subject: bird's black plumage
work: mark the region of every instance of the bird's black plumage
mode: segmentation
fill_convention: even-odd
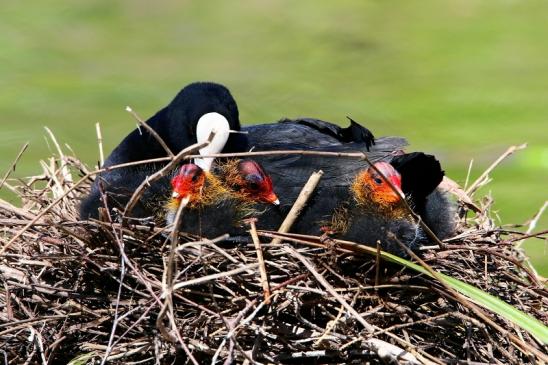
[[[177,153],[196,142],[196,128],[198,120],[205,114],[214,112],[223,115],[227,120],[231,129],[239,131],[240,125],[237,104],[227,88],[219,84],[208,82],[199,82],[190,84],[181,90],[169,104],[147,120],[147,124],[160,136],[173,153]],[[104,172],[97,176],[90,193],[83,201],[80,206],[80,215],[82,219],[98,217],[98,208],[103,205],[100,198],[102,191],[107,193],[109,206],[126,203],[133,192],[147,177],[163,167],[166,163],[150,163],[141,165],[116,169]],[[128,162],[139,161],[168,156],[166,152],[157,140],[144,128],[137,128],[124,138],[108,157],[102,167],[108,167]],[[240,141],[241,135],[231,134],[225,147],[224,151],[240,151],[242,146],[245,142]]]

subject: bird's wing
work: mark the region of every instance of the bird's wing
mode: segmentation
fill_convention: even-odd
[[[352,119],[348,118],[350,122],[350,126],[344,128],[332,123],[313,118],[299,118],[294,120],[288,119],[283,119],[278,123],[295,123],[306,126],[319,132],[326,136],[330,136],[341,143],[346,143],[355,142],[363,144],[367,150],[373,145],[375,144],[375,139],[372,133],[365,127],[356,122]]]

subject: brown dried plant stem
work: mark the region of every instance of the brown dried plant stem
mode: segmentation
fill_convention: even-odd
[[[312,174],[305,185],[302,189],[298,197],[278,230],[278,232],[284,233],[288,232],[295,221],[298,217],[305,206],[308,200],[314,191],[320,180],[323,175],[323,171],[321,170]],[[272,240],[272,244],[277,244],[281,243],[281,240],[277,239]]]
[[[97,138],[99,153],[99,158],[100,166],[103,166],[104,162],[103,140],[101,129],[100,127],[100,123],[96,123],[96,130]]]
[[[138,122],[140,126],[144,127],[156,140],[162,147],[168,155],[172,160],[175,156],[174,154],[164,141],[152,127],[151,127],[141,118],[139,116],[136,112],[134,112],[132,108],[128,106],[126,106],[126,111],[130,113]]]
[[[17,155],[15,159],[12,163],[0,182],[0,188],[1,190],[5,182],[13,171],[15,171],[16,166],[21,157],[28,147],[30,142],[26,142],[22,147]]]
[[[270,299],[271,293],[268,280],[268,277],[262,251],[260,240],[257,234],[257,231],[255,223],[256,219],[251,218],[247,221],[251,227],[250,232],[254,245],[255,249],[257,253],[257,259],[259,264],[259,268],[261,279],[261,284],[263,288],[265,304],[270,304]]]
[[[156,325],[163,337],[168,341],[175,343],[179,343],[193,364],[198,365],[198,363],[183,339],[180,334],[175,321],[175,317],[173,305],[173,288],[175,269],[175,258],[177,249],[179,228],[184,209],[186,208],[186,203],[181,203],[178,208],[174,222],[174,226],[170,236],[171,243],[168,258],[163,276],[163,292],[164,302],[159,313],[156,321]],[[164,318],[166,314],[171,324],[171,331],[168,331],[163,322]]]
[[[494,170],[502,161],[514,153],[527,147],[527,143],[521,145],[515,146],[511,146],[481,174],[471,186],[466,190],[466,194],[470,196],[474,194],[474,193],[480,186],[484,184],[490,172]]]

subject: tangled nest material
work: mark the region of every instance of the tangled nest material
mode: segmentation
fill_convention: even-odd
[[[251,222],[253,237],[248,244],[224,244],[221,239],[203,240],[180,233],[177,239],[171,239],[164,229],[137,222],[126,224],[99,221],[83,222],[78,220],[78,203],[88,191],[94,176],[76,157],[65,155],[53,138],[58,154],[42,164],[43,174],[24,181],[1,182],[21,199],[18,207],[0,199],[1,254],[0,259],[0,360],[10,364],[33,363],[107,363],[141,364],[188,363],[512,363],[532,363],[546,361],[546,348],[527,332],[511,324],[495,313],[480,308],[439,281],[335,241],[273,232],[255,231]],[[478,287],[546,323],[548,300],[544,283],[529,266],[517,244],[526,234],[496,226],[489,217],[490,199],[482,199],[475,218],[466,218],[471,201],[465,193],[460,204],[460,218],[457,236],[446,241],[444,247],[432,247],[424,252],[423,259],[428,267]],[[468,194],[488,180],[485,173]]]

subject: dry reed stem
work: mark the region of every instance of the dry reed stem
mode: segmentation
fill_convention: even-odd
[[[544,212],[548,206],[548,201],[545,201],[544,203],[539,210],[531,220],[528,225],[528,227],[524,235],[519,242],[517,242],[515,246],[516,248],[520,248],[524,242],[526,238],[528,238],[545,234],[546,231],[540,232],[535,234],[531,234],[534,230],[536,227],[538,222],[544,213]]]
[[[132,108],[128,106],[127,105],[125,110],[131,114],[137,121],[138,123],[138,127],[141,126],[145,128],[156,140],[162,147],[168,155],[168,157],[172,159],[175,158],[175,155],[167,145],[163,139],[159,136],[157,132],[144,121],[140,118],[136,112],[134,112]]]
[[[527,147],[527,143],[521,145],[515,146],[511,146],[500,156],[480,175],[476,180],[466,191],[466,195],[472,196],[477,189],[481,186],[486,183],[489,173],[495,169],[502,161],[514,153]]]
[[[250,234],[254,244],[255,249],[257,253],[257,258],[259,266],[259,270],[261,279],[261,284],[263,288],[264,296],[264,300],[265,304],[270,304],[270,299],[271,293],[268,280],[268,277],[262,251],[260,240],[257,234],[257,231],[255,223],[256,219],[252,218],[247,220],[247,222],[250,226]]]
[[[101,124],[97,122],[95,126],[96,126],[96,132],[98,145],[99,155],[99,167],[103,166],[104,164],[104,157],[103,144],[103,140],[100,125]]]
[[[1,181],[0,182],[0,189],[3,187],[7,179],[11,173],[15,171],[16,166],[21,157],[28,147],[30,142],[26,142],[22,147],[14,160],[4,175]]]
[[[323,175],[323,170],[312,173],[307,182],[302,189],[299,194],[295,202],[284,220],[280,226],[277,232],[285,233],[289,231],[295,221],[298,217],[305,206],[308,200],[313,193]],[[278,244],[282,242],[277,239],[272,241],[272,244]]]

